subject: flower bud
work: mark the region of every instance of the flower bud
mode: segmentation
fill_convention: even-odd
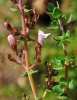
[[[15,36],[21,35],[21,33],[17,31],[19,30],[15,27],[14,26],[12,34]]]
[[[18,0],[11,0],[14,4],[18,4]]]
[[[17,56],[18,54],[17,47],[15,39],[13,35],[9,35],[8,38],[7,37],[9,44],[10,42],[11,48],[16,54]]]
[[[9,45],[15,45],[16,43],[15,44],[15,39],[13,35],[8,35],[8,39],[7,37],[9,43],[11,44]]]
[[[50,34],[51,33],[45,34],[44,33],[44,32],[39,29],[38,34],[38,44],[39,42],[42,46],[43,45],[43,41],[45,37],[46,39]]]
[[[7,56],[9,60],[17,63],[17,61],[13,58],[11,54],[7,54]]]
[[[3,24],[5,28],[7,28],[9,24],[10,23],[6,22]]]
[[[13,30],[13,29],[7,20],[3,25],[6,29],[7,27],[7,30],[12,32]]]

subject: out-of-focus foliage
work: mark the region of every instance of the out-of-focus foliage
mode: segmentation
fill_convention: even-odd
[[[7,41],[7,34],[9,34],[9,33],[4,27],[2,24],[3,23],[7,20],[9,20],[9,24],[10,22],[12,26],[15,26],[19,28],[20,31],[21,29],[21,18],[20,13],[19,11],[13,12],[10,11],[10,8],[14,6],[10,0],[0,0],[0,100],[21,100],[22,96],[23,98],[23,93],[29,94],[33,94],[31,92],[31,87],[30,89],[29,83],[27,79],[20,76],[24,71],[20,66],[18,67],[14,70],[14,68],[15,64],[9,61],[8,61],[7,57],[7,53],[11,52],[12,53],[13,53],[9,46],[9,45]],[[66,15],[68,19],[71,13],[73,16],[71,23],[70,23],[67,25],[65,25],[65,30],[69,29],[71,32],[71,38],[70,40],[71,44],[69,44],[67,48],[68,52],[68,56],[70,57],[74,55],[75,55],[76,63],[77,65],[77,0],[63,0],[62,4],[60,4],[61,9],[65,15]],[[63,51],[61,46],[57,46],[56,43],[53,38],[57,35],[60,34],[59,30],[54,30],[56,31],[50,30],[49,30],[42,24],[38,25],[37,23],[36,28],[36,29],[30,31],[29,34],[30,37],[37,39],[37,33],[38,29],[42,29],[45,33],[51,33],[51,36],[47,38],[44,42],[44,46],[42,50],[42,59],[46,60],[51,61],[53,57],[64,57]],[[42,96],[42,95],[44,91],[44,87],[38,86],[41,85],[45,85],[44,81],[44,77],[41,74],[45,72],[44,67],[44,62],[41,63],[34,68],[39,70],[39,72],[34,75],[34,77],[37,89],[40,96]],[[32,64],[35,57],[35,46],[37,45],[33,43],[35,42],[30,42],[28,43],[29,47],[30,57],[30,61]],[[70,69],[69,76],[69,81],[72,77],[75,81],[75,84],[77,84],[77,70],[72,69],[74,68],[68,68]],[[70,90],[69,93],[69,100],[77,100],[77,87],[71,92]],[[58,100],[55,95],[51,92],[45,97],[45,100]],[[57,78],[55,80],[59,81],[59,77],[55,77]],[[61,72],[60,75],[63,75],[63,72]],[[17,48],[20,49],[20,46]],[[32,98],[32,95],[31,96]]]

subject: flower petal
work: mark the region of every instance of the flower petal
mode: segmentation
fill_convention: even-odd
[[[42,45],[43,45],[43,41],[45,37],[46,39],[50,34],[51,33],[46,34],[42,31],[39,29],[38,34],[38,42]]]

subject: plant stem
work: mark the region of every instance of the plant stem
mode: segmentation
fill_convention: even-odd
[[[22,20],[22,29],[24,34],[26,34],[26,27],[25,18],[24,9],[23,11],[22,7],[23,9],[22,0],[19,0],[19,4],[21,9],[20,8]],[[29,67],[30,66],[29,61],[28,48],[27,43],[27,36],[25,36],[24,45],[24,51],[25,55],[26,63],[27,70]],[[38,96],[37,93],[33,79],[32,75],[28,74],[29,81],[34,95],[35,100]],[[28,72],[29,70],[26,71]]]
[[[65,62],[65,77],[68,83],[68,69],[69,65],[68,56],[66,45],[64,42],[63,44],[62,44],[65,57],[66,61]],[[58,22],[60,29],[63,34],[64,30],[64,29],[61,21],[59,17],[58,19]]]
[[[41,99],[42,100],[43,100],[47,93],[47,90],[45,90],[43,95]]]

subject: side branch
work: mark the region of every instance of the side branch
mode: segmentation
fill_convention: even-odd
[[[62,44],[65,57],[66,61],[65,62],[65,77],[68,83],[68,69],[69,65],[68,56],[66,45],[64,42],[63,44]],[[63,34],[64,30],[64,29],[61,21],[59,17],[58,19],[58,22],[60,29]]]

